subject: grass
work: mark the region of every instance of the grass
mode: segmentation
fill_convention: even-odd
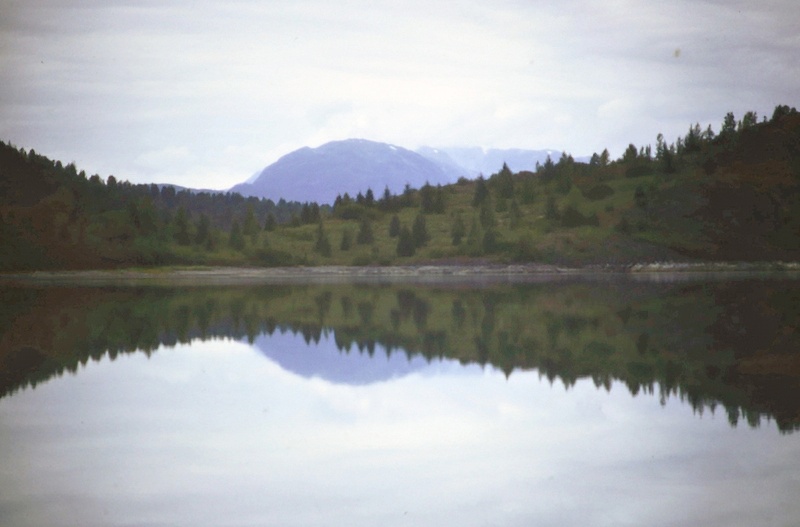
[[[578,185],[573,185],[567,194],[559,194],[552,186],[542,185],[541,192],[532,203],[521,205],[518,225],[512,226],[510,206],[507,200],[504,210],[494,213],[499,250],[486,253],[479,245],[468,246],[466,236],[460,245],[453,245],[451,233],[455,218],[460,217],[469,230],[472,224],[479,221],[480,210],[472,205],[474,184],[454,185],[448,188],[446,212],[425,214],[428,242],[409,257],[397,257],[398,238],[389,236],[390,222],[394,213],[381,213],[371,223],[374,241],[366,246],[355,243],[360,222],[329,217],[323,220],[323,230],[331,245],[331,254],[326,256],[313,251],[318,231],[318,225],[282,226],[269,233],[259,233],[254,240],[249,239],[243,253],[222,247],[206,256],[205,261],[237,265],[253,258],[261,248],[289,254],[310,265],[400,265],[478,256],[489,261],[506,262],[520,258],[520,244],[535,245],[534,256],[544,262],[590,260],[593,251],[602,246],[614,233],[614,228],[632,206],[633,196],[637,186],[651,183],[652,176],[635,180],[614,180],[607,183],[614,193],[602,199],[588,200]],[[549,195],[555,196],[559,211],[571,206],[587,217],[596,215],[601,225],[565,228],[556,220],[546,218],[546,202]],[[420,211],[419,207],[409,207],[396,212],[401,224],[410,228]],[[341,240],[347,230],[354,240],[350,249],[341,250]],[[190,259],[202,255],[186,253],[180,256]]]
[[[666,175],[655,170],[637,177],[626,177],[626,165],[613,163],[606,168],[579,167],[546,182],[539,174],[514,175],[516,203],[510,198],[499,198],[491,177],[487,182],[490,192],[493,226],[481,225],[473,239],[467,234],[457,246],[452,241],[452,229],[457,217],[464,223],[468,232],[483,221],[481,208],[472,205],[477,182],[467,181],[445,187],[446,205],[444,212],[424,214],[428,239],[412,256],[398,256],[398,238],[389,235],[390,223],[395,214],[402,226],[410,229],[421,212],[418,193],[413,204],[388,213],[377,207],[361,210],[369,217],[373,240],[365,245],[357,243],[361,221],[323,214],[322,229],[330,247],[330,253],[317,250],[320,224],[278,225],[274,230],[246,235],[244,249],[235,249],[229,245],[229,232],[214,231],[212,248],[176,245],[168,235],[125,252],[120,247],[118,260],[140,265],[271,266],[305,265],[326,266],[406,265],[441,262],[528,262],[575,265],[670,260],[691,260],[698,256],[715,254],[716,246],[706,231],[708,223],[696,214],[703,206],[703,186],[713,184],[714,178],[704,175],[696,164],[687,163],[681,172]],[[347,232],[352,243],[343,250],[342,241]],[[516,207],[519,215],[515,218],[511,211]],[[792,240],[780,242],[790,247]],[[495,240],[486,237],[488,230]]]

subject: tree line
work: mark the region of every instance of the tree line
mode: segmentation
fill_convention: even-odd
[[[0,142],[0,270],[70,267],[104,267],[182,263],[281,265],[320,263],[354,252],[351,264],[377,263],[432,254],[469,257],[488,256],[518,260],[534,260],[553,257],[543,246],[549,235],[564,229],[612,227],[625,236],[654,236],[647,231],[664,217],[664,197],[678,174],[714,176],[720,166],[758,157],[767,139],[786,122],[795,123],[798,111],[784,105],[776,107],[770,120],[748,111],[739,121],[728,112],[716,134],[711,126],[690,125],[686,134],[669,143],[658,133],[655,146],[630,144],[618,159],[612,159],[607,149],[592,155],[587,163],[578,162],[565,151],[555,163],[550,157],[530,171],[512,172],[505,163],[497,173],[444,186],[426,184],[417,190],[408,186],[396,196],[386,188],[378,198],[371,188],[356,195],[340,194],[332,205],[268,200],[231,193],[197,192],[168,185],[132,184],[112,176],[87,175],[72,163],[65,165],[34,152]],[[785,230],[791,227],[792,192],[754,205],[761,216],[784,218]],[[637,182],[633,191],[626,191],[628,180]]]

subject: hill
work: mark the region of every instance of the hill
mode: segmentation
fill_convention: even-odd
[[[538,165],[535,171],[513,171],[506,165],[490,176],[443,185],[427,178],[420,186],[351,196],[346,189],[338,190],[332,205],[281,201],[227,194],[194,193],[156,185],[134,185],[108,177],[106,181],[35,153],[0,143],[0,270],[112,267],[175,264],[250,266],[302,265],[368,265],[487,262],[532,262],[576,266],[668,261],[800,261],[800,114],[793,108],[778,106],[770,119],[759,122],[751,111],[738,121],[728,113],[718,134],[694,124],[671,144],[658,134],[655,147],[631,145],[619,159],[610,159],[608,152],[594,153],[586,164],[565,155]],[[432,166],[419,155],[398,150],[389,159]],[[388,145],[365,145],[384,160]]]
[[[401,192],[406,184],[417,189],[427,182],[435,185],[455,182],[461,176],[469,175],[465,170],[435,163],[421,155],[401,147],[362,139],[349,139],[327,143],[317,148],[305,147],[289,153],[267,167],[250,183],[242,183],[231,188],[231,192],[276,200],[283,199],[304,202],[310,201],[331,204],[337,195],[348,193],[354,196],[370,189],[375,193],[382,193],[386,187],[393,193]]]

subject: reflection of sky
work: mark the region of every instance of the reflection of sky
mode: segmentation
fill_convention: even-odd
[[[699,416],[675,399],[661,407],[656,397],[632,397],[622,384],[599,392],[590,381],[581,381],[568,391],[560,384],[550,385],[535,372],[516,372],[508,379],[499,371],[474,367],[455,373],[456,364],[444,363],[365,385],[342,384],[285,370],[242,342],[211,341],[157,351],[149,358],[141,353],[90,364],[78,372],[0,400],[0,524],[5,525],[521,525],[789,525],[800,516],[798,469],[800,436],[778,434],[774,427],[730,429],[724,414]]]

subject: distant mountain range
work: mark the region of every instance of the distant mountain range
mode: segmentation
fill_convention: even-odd
[[[498,172],[505,162],[514,173],[526,170],[534,171],[537,163],[544,164],[548,156],[556,163],[563,153],[553,150],[499,149],[486,149],[479,147],[457,147],[441,148],[421,147],[416,152],[427,158],[439,163],[456,167],[468,171],[472,178],[482,174],[488,176]]]
[[[371,188],[377,199],[388,188],[394,194],[400,193],[407,184],[416,189],[427,183],[434,185],[453,183],[462,177],[473,178],[481,174],[488,176],[500,170],[505,162],[513,171],[534,170],[537,162],[543,163],[549,155],[556,162],[561,154],[553,150],[491,149],[487,150],[479,147],[457,148],[440,148],[422,147],[415,152],[395,145],[360,139],[348,139],[328,143],[316,148],[304,147],[285,155],[244,182],[234,186],[229,191],[276,201],[282,198],[289,201],[332,203],[337,196],[346,192],[354,196]]]

